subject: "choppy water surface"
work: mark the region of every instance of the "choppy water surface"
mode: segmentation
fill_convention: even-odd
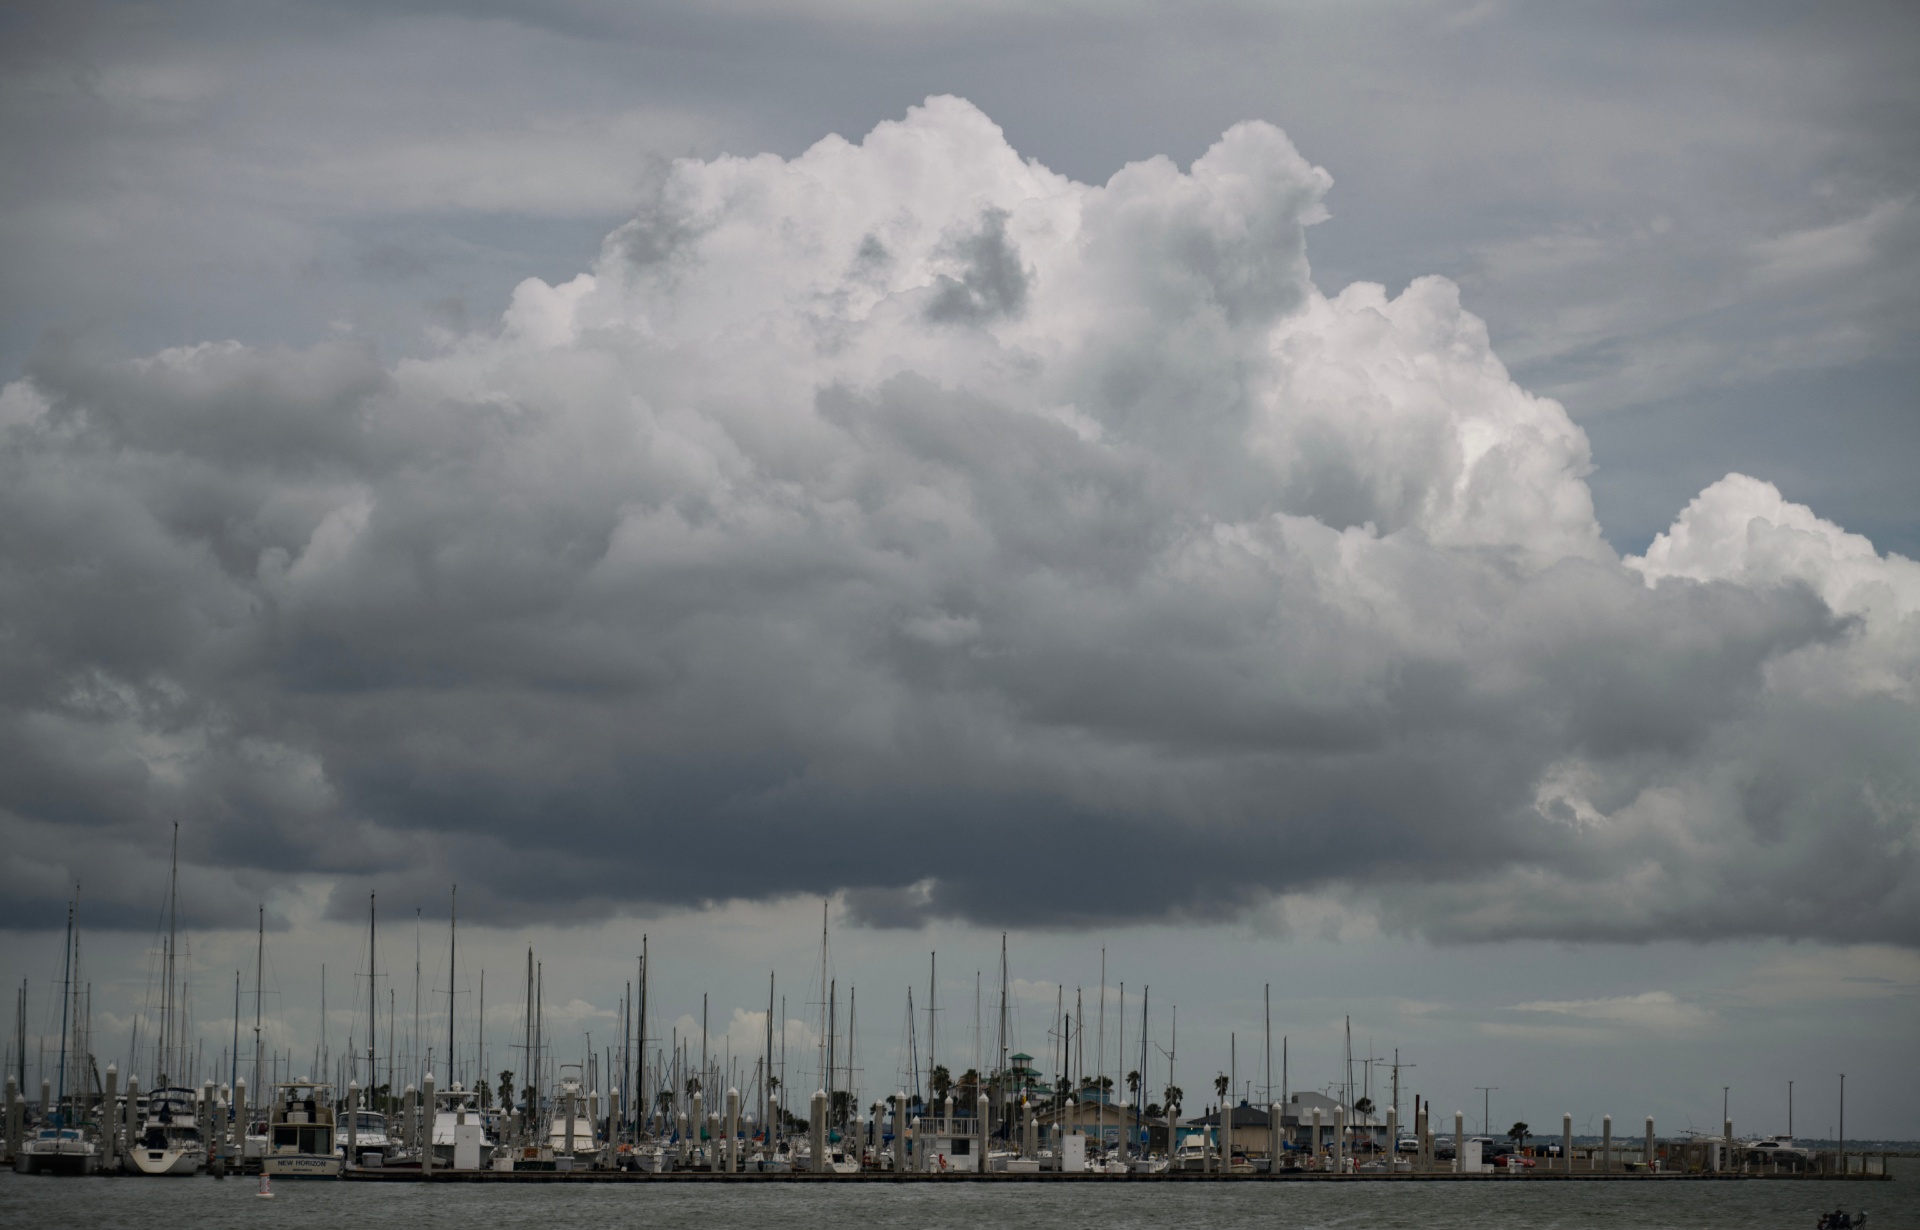
[[[1811,1230],[1821,1212],[1843,1202],[1852,1213],[1867,1208],[1873,1230],[1920,1230],[1920,1162],[1907,1160],[1892,1183],[1757,1182],[1399,1184],[1395,1183],[1103,1184],[812,1185],[583,1184],[566,1186],[386,1185],[281,1182],[272,1201],[258,1199],[249,1179],[56,1179],[0,1174],[0,1224],[10,1227],[147,1227],[268,1230],[456,1228],[460,1230],[598,1230],[605,1228],[750,1226],[762,1230],[848,1230],[852,1227],[898,1227],[915,1230],[1019,1224],[1058,1230],[1227,1230],[1231,1228],[1401,1227],[1434,1230],[1522,1227],[1560,1230],[1631,1227]]]

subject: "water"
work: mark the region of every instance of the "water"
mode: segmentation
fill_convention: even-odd
[[[1773,1182],[1453,1183],[1041,1184],[771,1184],[391,1185],[281,1181],[271,1201],[256,1198],[254,1179],[61,1179],[0,1174],[0,1227],[146,1227],[266,1230],[458,1228],[496,1230],[639,1230],[657,1227],[752,1227],[756,1230],[841,1230],[869,1226],[921,1230],[1018,1224],[1056,1230],[1228,1230],[1240,1226],[1274,1230],[1350,1227],[1370,1230],[1523,1227],[1533,1230],[1642,1227],[1811,1230],[1821,1213],[1843,1202],[1852,1213],[1867,1208],[1873,1230],[1920,1230],[1920,1159],[1895,1159],[1893,1183]]]

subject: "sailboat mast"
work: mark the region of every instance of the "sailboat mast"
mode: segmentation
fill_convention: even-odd
[[[65,1100],[66,1068],[72,964],[74,916],[79,887],[77,883],[74,901],[70,901],[68,922],[63,954],[62,1024],[58,1074],[59,1088],[53,1112],[53,1121],[56,1126],[65,1126],[58,1109]],[[42,1113],[46,1113],[49,1109],[43,1106]]]
[[[773,1034],[775,983],[775,971],[769,971],[769,1003],[766,1021],[764,1073],[762,1082],[763,1102],[763,1116],[762,1121],[767,1146],[771,1148],[773,1140],[772,1130],[774,1099],[773,1086]]]
[[[1006,1125],[1010,1098],[1007,1071],[1009,1042],[1007,937],[1003,931],[1000,958],[1001,985],[1000,990],[1000,1008],[998,1028],[998,1061],[997,1065],[1001,1124]],[[1012,1131],[1008,1128],[1008,1137],[1012,1140]]]
[[[823,1090],[831,1094],[831,1059],[828,1042],[831,1030],[830,1011],[826,993],[828,989],[828,902],[823,899],[820,987],[823,994],[820,1066]]]
[[[637,1114],[643,1118],[650,1113],[645,1100],[647,1022],[649,965],[648,958],[648,937],[643,933],[642,953],[640,957],[639,990],[638,1043],[640,1053],[637,1075]]]
[[[450,912],[449,985],[448,1047],[446,1054],[447,1076],[447,1088],[451,1089],[456,1084],[454,1050],[455,999],[455,958],[457,942],[457,883],[452,888]]]
[[[179,825],[175,821],[173,828],[168,899],[168,938],[164,960],[165,986],[163,994],[163,1020],[160,1050],[161,1084],[166,1084],[166,1069],[172,1062],[170,1051],[177,1043],[174,1028],[174,999],[175,953],[177,945],[177,858]]]
[[[1150,984],[1143,986],[1142,1003],[1142,1025],[1140,1041],[1140,1060],[1138,1069],[1141,1080],[1135,1099],[1136,1123],[1141,1115],[1148,1082],[1148,1047]]]
[[[531,1132],[535,1116],[535,1108],[532,1095],[533,1029],[534,1003],[534,962],[532,946],[528,947],[525,995],[525,1019],[523,1045],[523,1088],[528,1091],[527,1124]]]
[[[264,958],[264,904],[258,907],[256,970],[256,1019],[254,1027],[255,1047],[253,1070],[253,1091],[256,1103],[264,1105],[264,1092],[261,1088],[263,1060],[262,1045],[262,985]]]
[[[367,1054],[368,1058],[368,1101],[372,1102],[372,1087],[378,1082],[378,1071],[376,1062],[377,1018],[376,997],[377,993],[376,893],[369,892],[369,979]]]

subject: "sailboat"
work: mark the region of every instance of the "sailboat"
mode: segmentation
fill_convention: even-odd
[[[84,1175],[96,1173],[100,1161],[96,1130],[81,1121],[81,1107],[87,1099],[81,1091],[67,1091],[69,1040],[74,1041],[73,1054],[84,1072],[89,1067],[79,1042],[82,1035],[77,1000],[78,973],[76,928],[78,885],[70,907],[65,950],[62,1001],[62,1035],[59,1066],[59,1091],[45,1123],[23,1142],[14,1159],[16,1172],[26,1174]]]
[[[164,956],[164,991],[159,1054],[162,1070],[151,1093],[146,1096],[138,1139],[128,1143],[128,1159],[135,1174],[154,1176],[189,1176],[199,1173],[207,1163],[207,1147],[199,1128],[197,1091],[167,1084],[166,1066],[175,1059],[173,1050],[185,1051],[176,1034],[175,955],[177,950],[178,824],[174,826],[167,906],[168,932]]]

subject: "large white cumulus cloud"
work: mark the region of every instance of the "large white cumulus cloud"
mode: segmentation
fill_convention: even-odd
[[[1915,851],[1919,571],[1738,475],[1708,490],[1640,560],[1615,557],[1593,519],[1585,438],[1559,405],[1517,388],[1449,282],[1317,289],[1305,249],[1330,181],[1270,125],[1239,124],[1187,170],[1153,158],[1092,187],[1023,160],[969,103],[939,97],[854,144],[830,137],[802,155],[681,162],[578,279],[521,285],[498,326],[397,366],[343,341],[296,353],[204,344],[128,362],[51,349],[0,398],[1,819],[13,921],[28,921],[84,858],[117,868],[125,901],[145,901],[141,867],[179,818],[212,915],[260,878],[296,870],[347,881],[460,883],[494,917],[574,917],[655,903],[843,889],[868,921],[907,924],[930,913],[1025,924],[1230,914],[1292,890],[1350,893],[1396,923],[1442,937],[1787,934],[1920,942]]]

